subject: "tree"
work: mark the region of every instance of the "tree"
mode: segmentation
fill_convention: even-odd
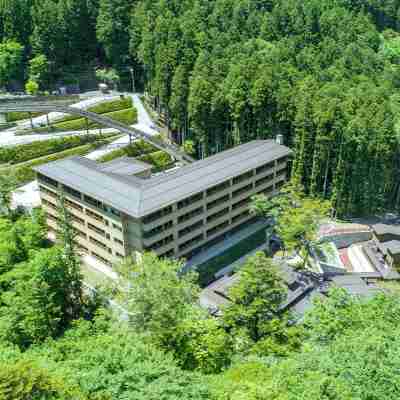
[[[4,225],[8,226],[8,230],[0,232],[0,274],[1,274],[10,270],[16,265],[21,262],[27,260],[27,251],[24,245],[20,232],[16,229],[12,227],[11,223],[7,223]]]
[[[257,253],[255,256],[251,257],[238,273],[238,281],[233,285],[229,291],[230,304],[223,311],[223,316],[224,324],[230,329],[236,331],[243,329],[254,342],[258,341],[274,330],[274,325],[279,319],[279,310],[281,306],[286,298],[287,292],[282,279],[275,265],[262,253]]]
[[[18,77],[18,75],[21,71],[24,47],[16,41],[11,40],[7,40],[0,43],[0,85],[3,86],[8,84],[10,80]]]
[[[167,347],[173,342],[177,326],[191,314],[192,308],[197,301],[199,289],[196,283],[196,274],[192,273],[181,274],[182,264],[176,261],[165,258],[159,260],[155,254],[150,253],[143,256],[141,260],[135,263],[129,261],[120,267],[121,278],[119,282],[120,297],[123,305],[129,312],[129,323],[139,332],[149,332],[158,342]]]
[[[104,83],[106,83],[110,85],[113,85],[114,89],[115,89],[120,80],[120,78],[118,74],[115,69],[99,69],[97,70],[96,71],[96,77]]]
[[[66,207],[64,194],[61,191],[59,198],[58,210],[59,220],[59,231],[57,237],[61,245],[62,251],[59,255],[59,262],[64,271],[65,277],[60,284],[64,293],[64,300],[62,304],[63,314],[67,322],[69,322],[80,317],[83,311],[84,302],[82,280],[81,265],[78,253],[75,244],[76,232],[71,223],[71,214]]]
[[[316,198],[308,197],[304,194],[304,190],[302,186],[295,183],[291,183],[281,190],[281,195],[268,199],[265,195],[255,196],[250,210],[255,214],[273,218],[275,222],[274,228],[277,234],[283,242],[286,251],[298,251],[303,257],[305,263],[308,257],[311,245],[315,243],[319,227],[323,220],[329,217],[331,206],[330,202]]]
[[[50,65],[46,55],[42,54],[37,55],[29,61],[29,75],[30,81],[33,81],[43,88],[43,87],[49,78],[49,72]]]
[[[120,66],[127,62],[129,55],[129,35],[130,15],[132,8],[132,2],[128,0],[99,0],[99,11],[97,19],[97,36],[98,40],[104,47],[107,58],[113,66]]]
[[[54,385],[66,397],[61,396],[54,399],[69,399],[67,393],[74,392],[74,399],[80,400],[82,395],[84,399],[108,400],[116,398],[133,398],[147,400],[161,399],[170,400],[178,399],[187,400],[206,400],[210,398],[207,380],[197,373],[182,371],[176,364],[171,356],[149,344],[146,338],[132,331],[122,324],[115,323],[104,309],[93,321],[79,320],[59,340],[52,340],[27,350],[24,355],[9,348],[1,347],[0,365],[7,364],[8,368],[0,372],[0,377],[4,376],[4,380],[0,380],[0,387],[14,388],[19,378],[28,384],[26,388],[19,382],[22,393],[29,388],[30,376],[39,390],[42,379],[35,379],[37,375],[36,366],[41,366],[40,371],[44,381],[49,381],[45,377],[49,378]],[[25,374],[20,372],[24,359],[29,361]],[[15,372],[15,379],[11,373]],[[30,363],[35,364],[31,368]]]
[[[37,95],[39,91],[39,85],[36,81],[32,80],[30,80],[26,83],[25,88],[26,92],[30,95]]]
[[[341,291],[333,291],[326,297],[317,301],[316,305],[306,317],[307,336],[303,337],[303,346],[302,351],[290,354],[284,359],[278,362],[265,362],[265,359],[255,358],[238,362],[223,374],[216,376],[211,385],[213,398],[217,400],[229,400],[245,398],[250,400],[269,399],[277,400],[286,399],[323,399],[344,400],[357,398],[362,399],[380,399],[387,400],[396,398],[400,392],[397,382],[397,367],[400,358],[398,329],[400,304],[398,296],[380,294],[369,299],[354,297]],[[343,371],[352,371],[344,375]]]
[[[26,360],[20,360],[15,363],[11,364],[4,362],[0,363],[0,399],[17,400],[27,400],[29,399],[36,400],[40,399],[53,400],[63,399],[68,400],[84,400],[84,397],[77,386],[68,386],[61,377],[55,375],[50,373],[45,369],[37,365],[34,361]]]
[[[9,215],[11,211],[12,196],[12,192],[17,188],[17,182],[16,177],[12,174],[7,175],[3,174],[0,174],[0,215],[4,214]]]
[[[196,370],[206,374],[213,374],[218,373],[229,366],[233,353],[233,341],[231,337],[225,330],[219,320],[199,312],[193,310],[193,314],[179,325],[176,331],[175,343],[172,347],[174,356],[178,361],[180,366],[186,370]]]

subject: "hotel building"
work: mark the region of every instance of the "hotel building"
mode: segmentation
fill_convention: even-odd
[[[46,213],[49,230],[56,234],[58,221],[58,199],[60,192],[64,192],[65,204],[70,213],[73,226],[76,230],[76,241],[81,251],[91,255],[110,266],[127,256],[136,256],[146,251],[154,251],[158,256],[189,259],[200,252],[225,238],[229,234],[249,225],[254,218],[249,211],[251,197],[256,194],[275,195],[287,179],[287,161],[291,153],[290,149],[271,140],[256,140],[171,171],[152,176],[150,165],[128,158],[120,158],[103,164],[81,157],[73,157],[43,165],[36,168],[43,209]]]

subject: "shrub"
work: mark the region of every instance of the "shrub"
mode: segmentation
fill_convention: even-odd
[[[15,175],[17,179],[18,185],[22,185],[26,183],[35,179],[35,173],[32,168],[37,166],[61,159],[72,156],[84,155],[88,153],[94,149],[112,141],[121,136],[120,135],[116,135],[105,139],[99,140],[95,142],[70,149],[47,156],[30,161],[20,166],[16,166],[5,168],[0,170],[0,174],[8,174],[11,169]]]
[[[130,97],[123,97],[125,98],[116,99],[108,101],[103,102],[87,108],[87,111],[93,112],[99,114],[105,114],[126,109],[133,107],[132,98]],[[56,120],[55,124],[75,120],[81,119],[80,116],[73,115],[69,115],[57,121]]]
[[[7,122],[14,122],[22,120],[25,120],[30,118],[28,112],[9,112],[6,114],[6,118]],[[40,113],[36,113],[38,112],[34,113],[31,113],[33,118],[44,114]]]
[[[172,157],[167,153],[163,151],[158,151],[138,157],[138,160],[149,163],[149,164],[153,165],[153,172],[157,172],[162,171],[174,165],[174,161]]]
[[[76,136],[52,139],[43,141],[39,141],[27,144],[13,146],[0,149],[0,163],[7,163],[16,164],[34,159],[40,157],[48,155],[93,142],[99,139],[99,135],[82,135],[80,136]],[[107,134],[102,136],[103,138],[115,135],[111,134]]]
[[[113,151],[105,155],[98,160],[101,162],[107,162],[123,156],[136,157],[155,152],[157,148],[143,140],[139,140],[134,142],[130,145]]]
[[[113,100],[100,103],[88,108],[87,110],[95,113],[102,114],[126,109],[131,108],[133,107],[132,98],[130,97],[123,97],[125,98],[115,99]]]
[[[30,80],[26,83],[25,88],[26,92],[31,95],[35,95],[37,94],[39,90],[39,86],[38,83],[32,80]]]
[[[85,118],[78,118],[76,119],[72,119],[62,122],[58,122],[52,125],[50,128],[53,131],[74,131],[85,130],[87,127]],[[135,108],[126,109],[103,114],[103,115],[108,117],[116,121],[129,125],[131,125],[137,122],[137,113]],[[88,128],[91,129],[99,128],[101,126],[93,121],[88,120]],[[50,129],[47,127],[42,127],[35,130],[37,132],[46,132]]]

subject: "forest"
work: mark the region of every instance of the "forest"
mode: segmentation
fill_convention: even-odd
[[[122,74],[133,67],[136,86],[150,95],[158,109],[163,112],[178,141],[194,140],[199,155],[207,155],[255,138],[272,138],[282,133],[286,142],[295,152],[291,175],[303,183],[308,193],[331,199],[338,216],[362,215],[400,207],[399,167],[399,122],[400,4],[394,0],[135,0],[2,0],[0,7],[0,83],[5,84],[11,80],[35,79],[46,86],[59,79],[78,75],[98,67],[113,67]]]
[[[295,325],[295,314],[277,311],[286,296],[285,284],[272,261],[261,252],[250,258],[241,270],[241,279],[230,290],[231,303],[224,307],[224,314],[216,319],[198,305],[199,288],[197,273],[180,274],[182,264],[176,260],[158,259],[154,254],[145,254],[140,265],[128,260],[117,268],[121,275],[115,283],[97,287],[95,292],[87,290],[80,271],[80,263],[68,212],[60,200],[59,244],[53,246],[47,240],[44,218],[39,210],[28,216],[12,211],[0,217],[0,400],[104,400],[119,399],[148,400],[319,400],[394,400],[399,398],[398,367],[400,360],[400,302],[397,288],[369,299],[353,297],[342,289],[331,289],[328,298],[315,300],[313,308]],[[111,293],[127,312],[124,317],[107,302]]]

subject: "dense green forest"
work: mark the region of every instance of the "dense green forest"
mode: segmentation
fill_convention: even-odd
[[[38,78],[42,85],[57,79],[101,66],[109,66],[125,72],[132,65],[137,86],[146,89],[154,98],[155,105],[166,114],[168,124],[179,136],[193,139],[202,154],[206,155],[254,138],[271,138],[280,133],[284,135],[285,142],[295,150],[292,173],[294,177],[301,179],[308,193],[331,198],[339,215],[351,215],[396,208],[400,206],[398,121],[399,117],[400,4],[394,0],[172,0],[3,0],[0,12],[0,83],[15,79]]]
[[[331,400],[394,400],[399,398],[398,370],[400,361],[400,301],[398,296],[381,294],[370,300],[351,297],[342,290],[332,290],[328,298],[317,300],[313,308],[298,325],[293,325],[293,315],[277,313],[277,309],[286,295],[285,284],[270,260],[262,252],[251,258],[241,271],[241,279],[230,291],[231,304],[226,307],[221,318],[212,317],[198,306],[199,290],[196,273],[180,275],[181,265],[178,261],[157,259],[155,255],[147,254],[139,265],[128,261],[120,267],[120,279],[109,287],[99,288],[96,296],[86,290],[79,270],[80,264],[73,241],[73,230],[69,224],[68,213],[60,203],[60,243],[54,247],[47,242],[43,216],[36,211],[30,216],[12,214],[0,218],[0,400],[93,400],[129,399],[140,400]],[[111,295],[128,311],[124,318],[120,318],[104,300]]]

